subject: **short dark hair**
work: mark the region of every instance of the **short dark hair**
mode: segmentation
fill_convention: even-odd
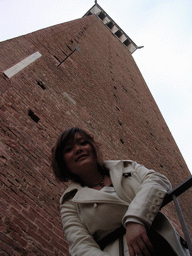
[[[78,133],[86,139],[91,146],[96,157],[99,171],[104,175],[109,175],[108,170],[104,167],[101,153],[99,149],[99,144],[95,142],[95,141],[92,135],[78,127],[73,127],[69,129],[64,131],[59,137],[55,145],[52,149],[51,164],[56,179],[62,182],[66,182],[70,180],[73,180],[77,182],[81,183],[81,181],[79,177],[71,173],[68,169],[66,165],[64,160],[63,153],[64,148],[70,141],[75,139],[75,135]]]

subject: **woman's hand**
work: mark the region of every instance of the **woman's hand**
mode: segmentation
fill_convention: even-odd
[[[126,239],[129,251],[130,256],[136,256],[134,255],[140,256],[144,256],[142,255],[149,256],[153,255],[154,252],[153,247],[147,235],[146,230],[144,226],[140,224],[132,222],[128,222],[126,226]]]

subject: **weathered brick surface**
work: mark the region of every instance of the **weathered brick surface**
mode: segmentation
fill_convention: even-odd
[[[49,165],[49,158],[51,149],[60,133],[65,129],[72,126],[79,126],[87,130],[95,136],[102,145],[103,154],[105,159],[132,159],[166,175],[171,181],[174,187],[187,178],[190,174],[179,150],[133,58],[128,51],[95,16],[91,16],[61,24],[0,43],[0,91],[1,95],[0,106],[1,121],[0,136],[0,185],[1,189],[0,208],[0,223],[1,227],[0,246],[0,255],[68,255],[68,247],[62,231],[59,209],[59,198],[66,186],[56,182]],[[37,51],[43,56],[8,80],[2,72]],[[191,233],[192,226],[191,215],[190,190],[180,199]],[[170,217],[178,231],[182,232],[172,203],[170,206],[164,208],[165,213]],[[28,115],[29,110],[40,119],[37,123]],[[58,64],[71,54],[63,63]],[[82,51],[75,50],[75,45]]]

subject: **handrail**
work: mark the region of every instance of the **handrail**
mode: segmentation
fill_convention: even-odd
[[[162,204],[161,208],[163,207],[173,200],[174,202],[181,226],[187,243],[190,254],[190,256],[192,256],[192,242],[190,236],[185,220],[177,197],[183,193],[191,187],[192,187],[192,174],[191,176],[166,195]]]
[[[181,183],[181,184],[171,191],[166,195],[162,204],[161,208],[170,203],[173,199],[176,209],[182,228],[188,247],[190,255],[191,256],[192,256],[192,243],[190,237],[189,232],[186,225],[184,217],[177,198],[180,195],[191,187],[192,187],[192,174],[188,179]],[[107,244],[115,241],[116,239],[122,236],[126,233],[126,230],[123,225],[108,235],[101,239],[98,243],[101,249],[103,250]]]
[[[179,185],[174,189],[169,192],[165,197],[163,202],[161,208],[163,207],[173,200],[173,196],[174,194],[177,198],[179,196],[191,187],[192,187],[192,174],[191,176]]]

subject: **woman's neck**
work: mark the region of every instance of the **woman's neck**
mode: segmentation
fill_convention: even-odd
[[[98,168],[94,168],[93,170],[93,167],[91,171],[89,170],[82,175],[81,178],[82,181],[85,186],[93,187],[97,185],[102,184],[102,183],[104,179],[104,175],[103,175],[99,172]]]
[[[84,186],[87,186],[94,189],[99,190],[103,187],[106,186],[110,186],[112,183],[110,176],[106,175],[102,175],[97,168],[96,172],[90,171],[82,178],[81,177]]]

